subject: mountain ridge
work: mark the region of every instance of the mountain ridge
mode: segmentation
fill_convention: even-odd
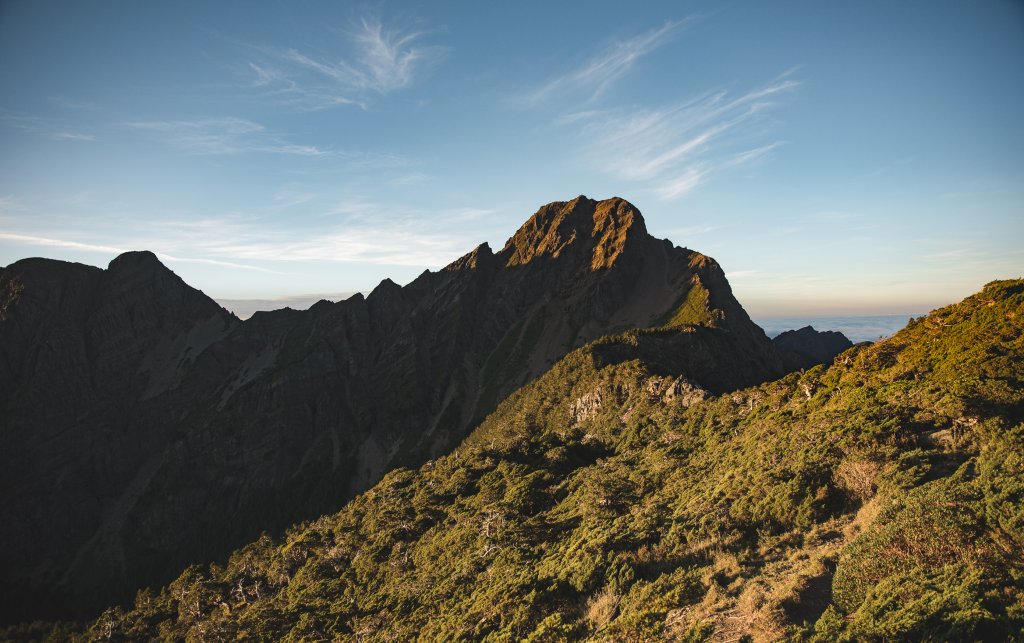
[[[832,363],[739,391],[712,396],[689,382],[692,351],[665,351],[665,347],[723,340],[729,331],[712,327],[634,330],[597,340],[566,355],[552,370],[506,399],[458,449],[412,470],[398,468],[335,514],[293,526],[283,539],[260,538],[235,551],[226,565],[191,566],[161,590],[139,592],[131,609],[112,608],[88,624],[30,624],[6,631],[12,640],[171,639],[348,640],[780,640],[812,642],[878,640],[1014,640],[1024,624],[1023,564],[1018,554],[1024,543],[1024,280],[992,282],[976,295],[915,320],[889,340],[853,346]],[[644,339],[668,342],[644,348]]]
[[[781,350],[792,355],[792,361],[802,368],[810,368],[818,364],[828,364],[838,355],[854,345],[843,333],[836,331],[817,331],[812,326],[808,325],[798,329],[788,330],[772,338],[772,342]]]
[[[637,327],[703,325],[719,329],[743,366],[723,375],[722,387],[745,386],[784,374],[787,363],[735,299],[720,267],[712,259],[648,235],[639,210],[620,198],[598,201],[582,197],[541,207],[496,254],[484,243],[438,272],[426,271],[404,287],[385,279],[367,296],[317,304],[307,311],[277,310],[241,321],[164,267],[151,252],[125,253],[103,270],[30,259],[4,268],[0,280],[24,285],[0,327],[0,383],[13,394],[0,411],[3,480],[20,498],[0,516],[0,561],[6,570],[5,620],[15,613],[70,616],[128,597],[140,586],[165,580],[189,562],[213,560],[264,531],[278,532],[294,522],[333,510],[396,466],[412,466],[448,450],[512,391],[538,376],[571,349],[608,334]],[[43,344],[54,349],[44,354],[28,349]]]

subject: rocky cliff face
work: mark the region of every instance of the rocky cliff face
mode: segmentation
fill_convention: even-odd
[[[0,480],[5,501],[0,509],[0,561],[5,595],[0,596],[4,620],[84,615],[110,602],[131,597],[140,586],[167,581],[191,563],[215,559],[259,534],[332,511],[394,467],[416,465],[453,447],[509,393],[536,377],[569,350],[607,334],[635,327],[685,328],[694,324],[717,328],[738,357],[706,386],[723,390],[750,385],[781,375],[786,368],[779,352],[736,302],[719,266],[709,258],[648,235],[640,212],[621,198],[597,202],[583,197],[544,206],[496,254],[485,244],[436,273],[428,271],[403,288],[386,279],[366,297],[319,303],[307,311],[279,310],[240,321],[143,252],[122,254],[106,270],[41,259],[19,261],[0,272],[0,390]]]

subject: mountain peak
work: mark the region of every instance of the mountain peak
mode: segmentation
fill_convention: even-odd
[[[386,298],[400,293],[402,289],[398,284],[391,279],[386,277],[372,290],[367,299],[377,300],[381,298]]]
[[[442,270],[446,272],[452,272],[465,269],[475,269],[482,264],[490,265],[493,260],[494,255],[488,243],[484,242],[479,245],[469,253],[451,263]]]
[[[796,330],[789,330],[780,334],[771,341],[780,349],[795,354],[798,358],[799,368],[809,368],[818,364],[830,364],[837,355],[852,347],[853,343],[839,331],[819,331],[808,325]]]
[[[114,258],[108,265],[108,270],[115,271],[157,267],[166,268],[153,252],[146,250],[141,251],[131,251],[125,252]]]
[[[526,264],[542,256],[557,258],[568,252],[587,257],[591,271],[610,268],[625,250],[629,240],[648,237],[644,220],[638,209],[627,201],[618,197],[597,201],[582,195],[568,202],[554,202],[540,208],[507,242],[501,253],[508,255],[507,263],[509,267]]]

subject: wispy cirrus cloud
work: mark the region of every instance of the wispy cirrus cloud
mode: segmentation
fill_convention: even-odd
[[[922,255],[921,259],[942,261],[953,260],[971,259],[985,256],[985,253],[973,248],[966,248],[962,247],[943,251],[930,253]]]
[[[140,121],[122,123],[125,127],[149,134],[163,142],[187,152],[197,154],[223,154],[258,153],[281,154],[295,156],[320,157],[333,155],[334,151],[315,146],[291,143],[279,135],[270,132],[260,124],[241,118],[228,117],[190,120]]]
[[[613,84],[627,75],[643,57],[668,43],[693,21],[694,17],[666,23],[660,27],[612,44],[593,56],[580,66],[558,75],[518,99],[519,104],[532,107],[559,103],[558,98],[586,96],[583,108],[553,117],[554,127],[576,129],[580,142],[579,155],[609,175],[622,180],[642,183],[656,195],[666,200],[678,199],[704,184],[712,177],[729,169],[754,163],[782,145],[781,141],[763,141],[764,131],[753,126],[765,122],[764,116],[776,105],[779,97],[799,87],[800,82],[791,78],[792,69],[772,82],[739,94],[723,90],[706,92],[662,107],[627,107],[607,108],[594,104]]]
[[[288,185],[281,188],[273,194],[273,207],[280,209],[290,208],[308,203],[316,199],[317,193],[294,186]]]
[[[379,228],[351,227],[309,237],[286,240],[260,235],[238,240],[224,240],[206,245],[203,250],[219,256],[235,257],[240,260],[251,260],[285,262],[357,262],[371,264],[441,267],[470,249],[454,242],[450,235],[417,230],[411,226],[389,226]]]
[[[130,250],[128,248],[62,239],[4,232],[0,231],[0,240],[33,246],[50,247],[107,254],[121,254]],[[215,259],[171,255],[163,252],[154,252],[160,259],[165,260],[192,263],[197,263],[250,270],[278,274],[283,274],[262,267]],[[151,244],[133,244],[132,248],[137,249],[155,247]]]
[[[342,32],[341,48],[346,50],[345,54],[313,53],[296,48],[278,49],[263,49],[258,60],[250,61],[248,66],[253,75],[252,85],[272,96],[306,109],[321,109],[344,105],[358,105],[365,107],[375,99],[410,86],[443,60],[449,53],[448,47],[423,43],[428,31],[386,27],[376,18],[365,17],[351,28]]]
[[[576,68],[566,71],[519,97],[517,101],[527,106],[535,106],[545,102],[558,94],[573,93],[582,93],[588,95],[588,101],[598,97],[630,71],[640,59],[670,41],[693,19],[689,18],[684,20],[666,22],[663,26],[624,40],[614,42]]]
[[[475,247],[488,228],[487,223],[495,211],[476,208],[451,208],[431,211],[415,206],[406,206],[355,197],[339,198],[333,205],[289,187],[277,193],[281,198],[261,211],[201,217],[171,215],[136,226],[129,220],[116,230],[67,229],[59,239],[44,232],[49,222],[41,216],[36,223],[24,221],[22,226],[0,232],[0,239],[20,243],[117,254],[125,250],[146,248],[172,260],[197,262],[273,272],[286,271],[289,264],[354,262],[368,264],[440,268]],[[299,226],[294,219],[275,216],[274,209],[300,206],[313,214]],[[108,244],[94,243],[96,233],[117,242]]]
[[[29,116],[6,113],[0,113],[0,121],[13,128],[54,141],[66,141],[91,142],[96,140],[96,135],[73,130],[53,120],[36,116]]]
[[[582,112],[575,118],[561,121],[577,127],[584,142],[584,153],[589,158],[600,159],[600,169],[621,179],[648,183],[655,193],[665,199],[679,198],[703,184],[712,176],[728,169],[753,163],[781,145],[781,141],[763,142],[761,130],[753,127],[774,106],[779,97],[798,88],[800,82],[787,78],[788,74],[771,83],[736,96],[724,91],[706,93],[679,103],[656,109],[625,109]]]
[[[30,245],[62,248],[92,252],[119,254],[125,252],[125,249],[108,245],[90,243],[46,237],[5,232],[0,231],[0,240]]]
[[[169,253],[176,248],[188,248],[195,255],[239,262],[279,262],[283,265],[292,262],[352,262],[387,265],[442,267],[471,249],[478,240],[478,228],[483,228],[486,219],[494,211],[474,208],[455,208],[431,212],[416,208],[399,206],[355,198],[341,201],[334,206],[324,209],[316,224],[297,228],[277,218],[229,216],[196,220],[167,220],[154,225]]]

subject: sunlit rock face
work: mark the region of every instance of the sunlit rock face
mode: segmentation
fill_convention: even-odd
[[[105,269],[42,259],[27,259],[2,269],[3,319],[0,323],[0,472],[5,501],[0,509],[0,558],[5,580],[1,608],[4,621],[88,615],[114,601],[130,599],[138,587],[168,581],[190,563],[214,560],[260,534],[335,510],[395,466],[415,466],[454,447],[508,394],[538,376],[572,348],[628,328],[706,326],[716,330],[732,361],[700,385],[714,392],[754,384],[783,374],[786,364],[778,351],[736,302],[720,267],[711,258],[649,236],[639,210],[620,198],[598,201],[582,197],[541,207],[496,254],[485,243],[439,272],[425,272],[404,288],[386,279],[366,297],[317,304],[307,311],[282,310],[256,314],[242,322],[176,276],[147,251],[122,254]]]

